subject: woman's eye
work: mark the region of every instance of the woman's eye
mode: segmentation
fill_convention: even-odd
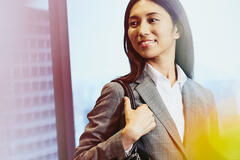
[[[130,26],[134,28],[135,26],[136,28],[138,24],[137,21],[133,21],[129,23]]]
[[[148,22],[153,23],[159,21],[159,19],[153,18],[152,18],[148,20],[150,21]]]

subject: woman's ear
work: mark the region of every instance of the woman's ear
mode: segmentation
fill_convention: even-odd
[[[174,28],[174,37],[175,39],[179,39],[180,37],[180,32],[177,25],[175,25]]]

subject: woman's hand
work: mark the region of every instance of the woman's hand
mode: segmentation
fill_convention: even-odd
[[[138,106],[136,110],[133,110],[131,107],[130,101],[128,97],[124,97],[124,101],[125,117],[126,124],[122,131],[122,138],[123,146],[125,150],[127,149],[142,136],[146,134],[156,127],[156,123],[152,112],[148,107],[146,104],[141,104],[143,105]]]

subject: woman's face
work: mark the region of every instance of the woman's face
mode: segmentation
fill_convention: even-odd
[[[177,28],[173,24],[170,16],[164,8],[157,4],[149,0],[140,0],[133,6],[130,12],[129,21],[128,35],[132,45],[137,52],[144,58],[148,60],[155,59],[167,54],[175,54],[175,47],[176,41],[179,37],[179,33],[177,32]]]

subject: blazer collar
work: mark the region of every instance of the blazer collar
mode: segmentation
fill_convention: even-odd
[[[162,124],[165,128],[176,144],[185,157],[186,157],[186,152],[177,129],[175,124],[166,107],[158,92],[154,83],[151,78],[150,78],[146,72],[142,72],[144,73],[138,78],[139,79],[135,82],[139,84],[136,86],[136,90],[143,99],[145,102],[149,107],[156,117]]]

